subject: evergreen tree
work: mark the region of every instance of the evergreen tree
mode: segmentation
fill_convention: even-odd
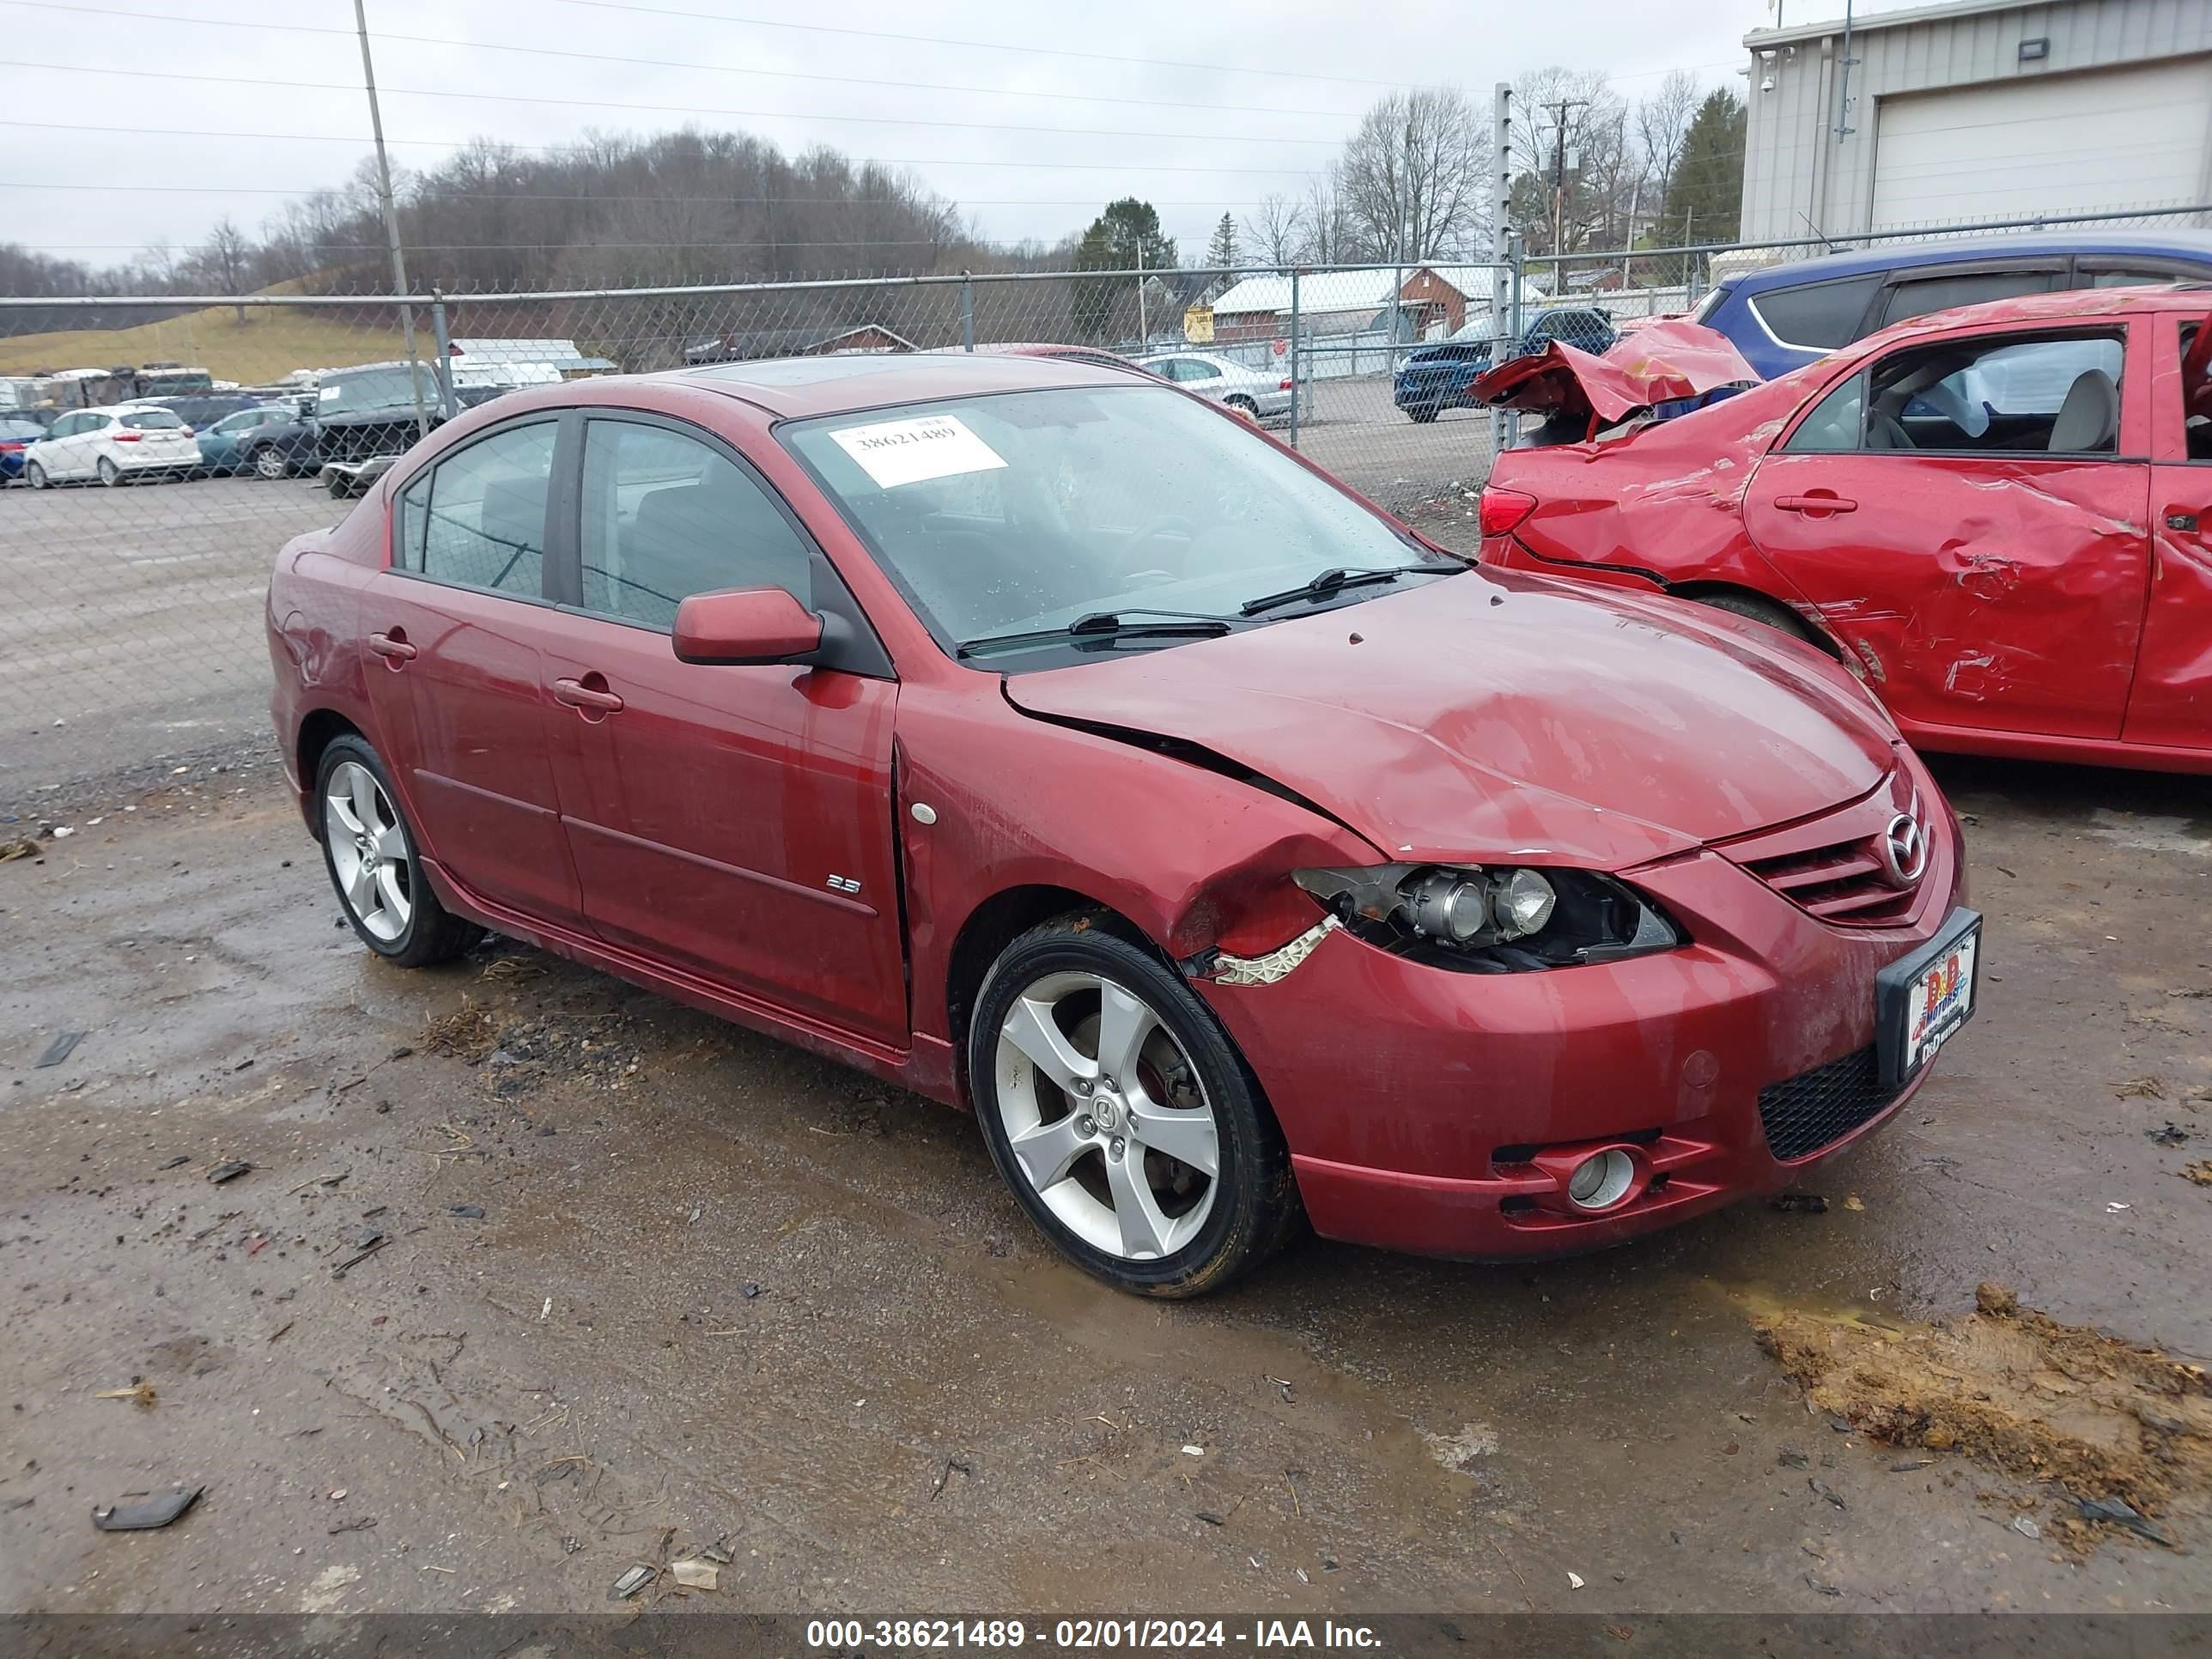
[[[1207,248],[1205,262],[1207,266],[1229,273],[1232,277],[1239,261],[1237,224],[1231,213],[1224,212],[1217,224]]]
[[[1109,204],[1078,242],[1073,262],[1077,270],[1167,270],[1179,264],[1175,240],[1163,234],[1156,210],[1148,203],[1127,197]],[[1103,339],[1113,325],[1116,294],[1135,297],[1134,278],[1077,280],[1071,299],[1074,325],[1089,339]]]
[[[1723,88],[1712,92],[1698,109],[1684,141],[1681,155],[1666,193],[1656,240],[1662,245],[1674,246],[1732,241],[1739,235],[1747,130],[1747,106],[1732,91]]]

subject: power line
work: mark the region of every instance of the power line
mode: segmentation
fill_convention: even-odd
[[[1238,134],[1207,134],[1129,129],[1095,129],[1016,124],[828,114],[816,112],[765,111],[665,104],[636,104],[607,100],[389,87],[380,88],[387,95],[418,96],[471,101],[612,109],[656,114],[681,113],[757,119],[816,120],[854,124],[1103,137],[1115,139],[1161,139],[1214,143],[1227,142],[1320,148],[1334,147],[1334,140],[1276,138]],[[10,67],[60,72],[233,85],[352,93],[359,88],[350,84],[169,71],[156,71],[15,59]]]
[[[826,83],[1118,105],[1247,113],[1356,118],[1361,112],[1120,97],[1085,93],[1034,92],[1018,88],[818,74],[651,58],[629,57],[495,42],[419,35],[376,29],[372,35],[383,41],[580,60],[597,64],[611,64]],[[350,36],[351,31],[327,26],[240,21],[199,16],[163,17],[144,12],[74,5],[58,8],[47,0],[0,0],[0,5],[31,11],[64,11],[67,15],[115,17],[137,22],[149,21],[199,28],[214,27],[301,34]]]

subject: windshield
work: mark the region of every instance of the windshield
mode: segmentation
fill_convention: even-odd
[[[399,365],[354,373],[323,381],[318,391],[319,413],[326,416],[386,409],[413,408],[416,395],[410,388],[407,365]],[[438,394],[434,377],[427,368],[416,367],[422,398],[426,405],[434,405]]]
[[[1291,605],[1246,621],[1240,605],[1338,572],[1416,565],[1444,575],[1466,565],[1413,540],[1230,420],[1170,390],[1133,386],[1030,391],[834,416],[781,428],[778,434],[809,466],[948,651],[977,641],[1125,613],[1136,623],[1158,611],[1226,617],[1239,628],[1310,613],[1312,605]],[[1312,604],[1359,602],[1389,590],[1382,585],[1323,586]],[[1018,653],[996,665],[1015,672],[1048,664]],[[1066,661],[1069,641],[1046,640],[1035,651]],[[1116,647],[1163,648],[1176,638],[1147,637]]]

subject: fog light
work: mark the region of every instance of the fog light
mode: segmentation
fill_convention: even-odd
[[[1609,1208],[1626,1195],[1635,1178],[1635,1165],[1628,1153],[1619,1148],[1611,1148],[1591,1155],[1577,1164],[1570,1176],[1567,1185],[1568,1197],[1579,1208],[1594,1211]]]

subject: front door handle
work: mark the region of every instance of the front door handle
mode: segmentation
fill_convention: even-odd
[[[2164,520],[2166,528],[2172,531],[2196,534],[2199,529],[2199,516],[2197,513],[2175,511],[2166,514]]]
[[[396,629],[390,632],[373,632],[368,637],[369,648],[375,653],[392,660],[395,663],[414,659],[418,654],[417,648],[406,641],[404,632]]]
[[[575,678],[560,678],[552,682],[553,694],[558,702],[581,710],[604,714],[621,711],[626,705],[620,696],[601,687],[594,687]]]
[[[1855,501],[1820,490],[1806,494],[1778,495],[1774,500],[1774,506],[1780,510],[1809,514],[1844,514],[1856,510],[1858,503]]]

